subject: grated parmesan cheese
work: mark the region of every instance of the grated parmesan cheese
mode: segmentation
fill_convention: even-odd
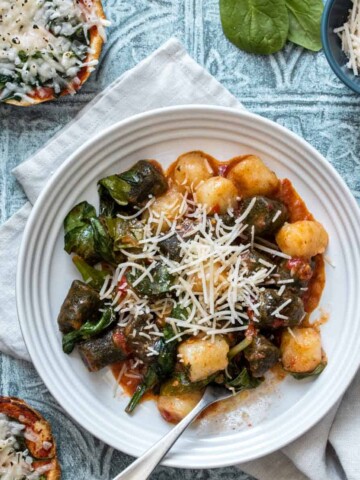
[[[249,322],[248,310],[252,311],[253,320],[257,321],[260,305],[259,296],[265,284],[275,282],[274,273],[276,262],[261,259],[259,267],[253,271],[248,270],[246,259],[252,249],[266,252],[274,257],[291,258],[278,250],[276,245],[255,238],[253,228],[249,231],[246,219],[255,203],[255,198],[237,219],[232,211],[233,226],[226,225],[220,215],[208,216],[205,206],[195,204],[186,191],[181,202],[181,215],[169,222],[162,213],[155,215],[152,211],[153,198],[148,202],[145,209],[141,209],[144,228],[143,238],[139,243],[140,250],[136,254],[122,249],[127,260],[118,265],[111,278],[106,278],[101,291],[101,298],[106,298],[115,305],[114,309],[118,314],[118,325],[124,327],[135,320],[141,318],[145,324],[141,330],[132,329],[132,337],[141,337],[154,342],[151,346],[147,346],[147,357],[158,355],[157,351],[153,348],[155,341],[163,335],[154,321],[154,317],[171,325],[175,335],[170,341],[181,340],[184,335],[196,335],[200,333],[214,341],[216,336],[246,330]],[[125,289],[119,296],[116,287],[127,272],[141,271],[141,275],[133,283],[134,287],[146,277],[153,281],[151,273],[158,263],[166,266],[175,279],[169,295],[155,300],[147,297],[139,298],[132,288]],[[159,243],[173,235],[177,235],[180,249],[179,261],[172,260],[162,254]],[[171,314],[175,305],[186,309],[186,318],[176,318]],[[272,313],[278,318],[287,318],[280,312],[288,303],[287,301]],[[180,235],[184,222],[189,222],[189,229]],[[168,223],[169,231],[164,234],[162,226]],[[286,289],[285,285],[279,286],[279,296]],[[238,242],[239,237],[243,243]]]
[[[341,40],[342,49],[349,60],[346,64],[347,68],[351,69],[356,77],[359,73],[360,63],[360,0],[353,0],[353,5],[349,13],[347,21],[340,27],[334,29],[334,33],[338,35]]]
[[[92,53],[89,43],[88,32],[93,26],[97,27],[100,35],[105,39],[104,27],[109,25],[109,22],[98,17],[92,0],[86,0],[86,4],[72,0],[1,0],[0,5],[0,101],[12,98],[34,103],[30,95],[35,91],[39,94],[40,98],[44,98],[48,95],[46,87],[53,89],[56,95],[67,89],[72,93],[76,93],[76,87],[82,82],[78,75],[83,67],[94,68],[98,62],[95,60],[87,61],[88,55]]]
[[[23,451],[19,450],[19,444],[17,439],[20,437],[24,437],[24,432],[25,426],[22,424],[10,419],[4,414],[0,414],[0,478],[3,480],[38,480],[42,474],[51,469],[51,464],[35,469],[34,470],[32,457],[28,455],[28,450]],[[46,444],[44,448],[50,449],[52,445],[48,442],[43,442]]]

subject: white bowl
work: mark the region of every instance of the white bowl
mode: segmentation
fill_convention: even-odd
[[[138,457],[172,427],[160,418],[154,402],[144,402],[132,417],[123,412],[128,398],[114,398],[110,375],[103,372],[89,374],[76,353],[70,356],[63,354],[56,320],[58,312],[72,280],[78,276],[69,256],[63,251],[63,219],[72,206],[85,199],[98,206],[96,181],[105,175],[123,171],[141,158],[156,158],[166,167],[181,153],[195,149],[201,149],[221,160],[245,153],[258,154],[279,176],[289,178],[317,219],[323,223],[330,235],[328,255],[337,268],[327,267],[327,280],[321,305],[331,316],[322,329],[323,344],[328,356],[328,366],[320,377],[314,380],[297,381],[289,378],[267,393],[265,401],[261,400],[251,419],[252,427],[240,428],[224,428],[221,419],[209,428],[193,428],[184,434],[165,461],[166,465],[185,468],[208,468],[225,466],[251,460],[267,454],[294,440],[319,421],[346,389],[359,366],[360,328],[359,276],[360,268],[360,216],[356,202],[340,177],[324,158],[301,138],[273,122],[246,112],[223,108],[203,106],[184,106],[158,110],[139,115],[115,125],[80,148],[53,176],[34,207],[25,231],[19,257],[17,277],[17,305],[22,331],[33,362],[44,382],[62,407],[80,424],[94,435],[115,448]],[[241,419],[241,410],[232,419]]]

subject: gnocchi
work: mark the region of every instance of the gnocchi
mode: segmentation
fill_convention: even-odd
[[[215,174],[205,154],[199,151],[193,151],[180,156],[177,161],[173,174],[173,179],[178,189],[182,191],[188,189],[193,192],[203,181],[207,180]]]
[[[211,278],[213,281],[213,283],[219,290],[228,288],[229,283],[227,276],[224,272],[220,262],[204,267],[203,275],[197,274],[191,276],[192,285],[194,293],[198,294],[203,292],[205,287],[208,292],[211,287]]]
[[[189,368],[189,378],[191,382],[196,382],[207,378],[218,371],[223,370],[227,367],[228,363],[227,355],[229,351],[229,346],[226,340],[220,336],[216,336],[214,340],[210,339],[205,339],[197,337],[189,339],[181,343],[178,348],[178,352],[182,358],[183,364]]]
[[[154,202],[151,206],[150,211],[153,216],[156,220],[160,219],[163,214],[164,220],[162,224],[162,232],[167,231],[170,227],[169,222],[172,222],[180,216],[181,205],[183,201],[183,197],[181,193],[174,189],[170,189],[164,194],[156,198]],[[149,218],[149,211],[145,211],[143,215],[144,220]],[[154,227],[158,226],[154,222]]]
[[[275,237],[278,245],[282,252],[294,257],[304,257],[308,258],[324,252],[328,244],[328,234],[322,225],[318,221],[305,220],[292,223],[286,223],[278,232]]]
[[[321,337],[319,332],[314,328],[309,327],[307,328],[296,327],[291,330],[292,334],[286,330],[283,331],[281,339],[281,348],[280,346],[282,364],[285,369],[291,372],[298,373],[304,373],[313,371],[320,363],[322,359]]]
[[[171,423],[177,423],[183,419],[195,407],[202,397],[202,391],[196,391],[192,392],[175,396],[170,396],[160,395],[158,398],[158,408],[163,418],[167,421]]]
[[[218,213],[222,214],[226,213],[228,209],[232,209],[236,208],[238,193],[236,188],[232,181],[222,177],[218,176],[217,177],[213,177],[203,182],[198,188],[196,192],[196,198],[197,202],[206,206],[210,213]]]
[[[261,159],[253,155],[251,155],[242,160],[229,170],[227,177],[230,180],[236,185],[240,195],[244,198],[259,195],[265,196],[274,193],[278,187],[279,181],[275,173],[268,168],[262,161]]]

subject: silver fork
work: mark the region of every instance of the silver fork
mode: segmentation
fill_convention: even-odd
[[[127,468],[123,472],[116,476],[113,480],[146,480],[187,427],[196,419],[203,410],[212,404],[233,396],[233,393],[229,392],[225,387],[210,385],[206,389],[202,398],[192,411],[168,433]]]

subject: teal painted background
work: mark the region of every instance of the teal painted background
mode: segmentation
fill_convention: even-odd
[[[11,170],[39,148],[76,115],[78,111],[100,91],[124,72],[135,65],[173,35],[180,40],[193,58],[213,75],[250,110],[284,125],[304,138],[321,152],[335,167],[345,180],[356,198],[360,199],[359,123],[360,99],[337,80],[327,63],[322,52],[315,55],[289,43],[282,52],[266,57],[253,56],[238,50],[225,39],[221,30],[217,0],[104,0],[104,8],[113,25],[108,31],[108,42],[104,49],[100,66],[77,96],[64,98],[54,103],[23,109],[0,105],[0,224],[25,203],[25,195],[11,174]],[[64,480],[109,480],[131,461],[130,457],[114,451],[78,427],[67,417],[48,392],[31,365],[2,355],[0,359],[0,393],[25,398],[44,413],[52,423],[59,447]],[[158,468],[151,480],[246,480],[250,478],[235,467],[215,470],[190,471]]]

